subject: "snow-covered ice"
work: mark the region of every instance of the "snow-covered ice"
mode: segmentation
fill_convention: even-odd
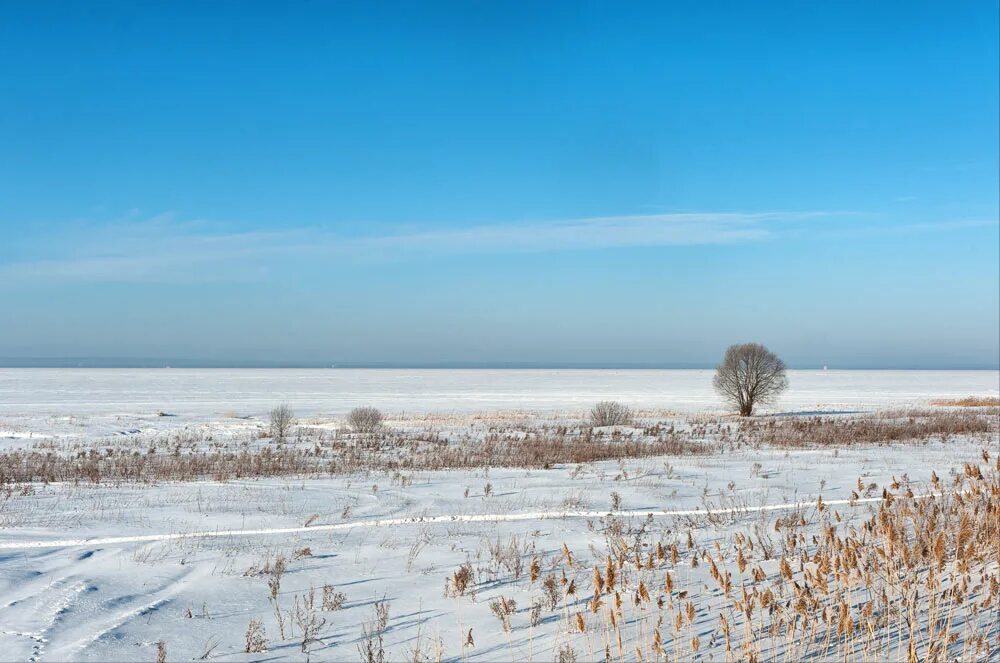
[[[529,629],[529,609],[538,588],[512,575],[489,549],[514,544],[526,559],[558,560],[564,545],[578,558],[583,576],[608,545],[604,525],[616,493],[621,519],[639,526],[652,511],[652,527],[669,540],[692,530],[700,543],[726,542],[738,528],[772,521],[775,511],[796,503],[813,504],[820,495],[851,522],[870,513],[871,502],[848,503],[859,479],[881,487],[904,476],[916,486],[926,485],[932,471],[944,477],[999,446],[996,437],[908,444],[796,450],[739,448],[708,456],[659,457],[538,469],[490,469],[359,474],[333,477],[121,484],[64,483],[13,487],[0,497],[0,658],[16,660],[155,660],[156,641],[164,640],[170,660],[305,660],[299,632],[289,623],[282,638],[273,609],[289,610],[326,585],[345,596],[342,608],[320,612],[325,621],[308,655],[314,660],[358,660],[363,624],[374,619],[374,604],[385,599],[390,609],[383,635],[388,660],[412,660],[418,648],[433,660],[554,660],[561,644],[575,640],[581,659],[589,656],[558,614]],[[596,399],[613,398],[639,408],[694,417],[720,410],[706,371],[198,371],[0,370],[0,434],[7,448],[26,448],[58,438],[99,445],[118,432],[138,436],[190,425],[225,433],[260,424],[269,407],[284,401],[319,427],[360,403],[380,406],[401,420],[427,412],[451,414],[458,423],[475,412],[530,410],[544,418],[579,417]],[[930,399],[999,393],[997,371],[797,371],[775,412],[849,411],[926,406]],[[477,572],[472,596],[445,596],[445,580],[466,562]],[[251,618],[263,622],[269,644],[266,653],[244,654],[244,633]],[[501,595],[518,600],[511,634],[505,634],[488,603]],[[273,602],[264,569],[282,555],[288,568]],[[698,513],[728,508],[733,518],[710,526]],[[697,625],[709,632],[717,626],[707,614]],[[470,628],[476,645],[461,647]],[[696,588],[701,575],[686,578]]]
[[[89,437],[168,429],[209,421],[215,429],[241,429],[247,417],[262,418],[275,404],[288,403],[299,416],[338,417],[357,406],[374,405],[391,415],[466,413],[519,410],[580,416],[597,400],[619,400],[634,408],[690,413],[720,411],[721,405],[711,386],[711,370],[561,370],[231,369],[0,369],[0,441],[38,437]],[[771,411],[790,412],[861,410],[926,404],[930,399],[1000,394],[1000,371],[885,371],[789,370],[790,389]]]
[[[390,412],[471,412],[487,410],[568,410],[585,408],[602,399],[620,400],[638,408],[652,408],[690,412],[719,408],[711,383],[712,370],[600,370],[300,369],[0,369],[0,415],[113,416],[164,411],[186,416],[221,416],[226,413],[261,414],[278,402],[286,402],[303,415],[339,415],[359,405],[375,405]],[[788,372],[790,388],[778,405],[785,410],[820,408],[869,408],[975,394],[1000,393],[1000,374],[996,371],[940,371],[794,370]]]

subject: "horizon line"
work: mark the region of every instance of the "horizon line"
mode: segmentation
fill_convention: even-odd
[[[709,370],[716,367],[718,363],[701,361],[687,362],[654,361],[646,362],[616,362],[483,361],[288,361],[226,359],[222,360],[156,357],[60,357],[0,357],[0,369],[19,368],[146,369],[357,369],[517,370]],[[790,370],[977,370],[1000,371],[1000,363],[990,364],[969,363],[952,365],[856,364],[834,365],[818,363],[797,363],[786,367]]]

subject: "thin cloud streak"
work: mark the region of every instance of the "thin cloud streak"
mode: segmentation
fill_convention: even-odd
[[[634,247],[716,245],[763,241],[791,233],[804,222],[859,216],[851,212],[808,211],[804,212],[769,212],[679,213],[598,217],[553,221],[480,225],[460,228],[412,229],[377,235],[343,237],[315,228],[295,228],[279,231],[220,232],[217,225],[194,221],[176,222],[167,214],[147,220],[80,228],[79,236],[71,236],[64,244],[39,246],[36,259],[0,264],[0,278],[4,281],[95,281],[118,282],[145,281],[193,282],[258,279],[268,260],[300,256],[304,260],[329,257],[358,262],[470,254],[612,249]],[[950,223],[893,226],[899,232],[950,229]],[[953,227],[968,226],[966,220]]]
[[[771,230],[766,227],[767,222],[802,220],[823,215],[821,213],[687,213],[583,218],[574,220],[516,224],[491,224],[467,228],[417,232],[355,240],[373,248],[397,249],[403,251],[449,251],[453,252],[494,251],[541,251],[575,249],[592,249],[649,246],[716,244],[761,240],[771,236]]]

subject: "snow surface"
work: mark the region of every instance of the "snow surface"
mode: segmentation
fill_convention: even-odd
[[[721,404],[711,385],[711,370],[547,370],[243,369],[0,369],[0,441],[104,436],[180,428],[195,423],[210,423],[214,429],[240,430],[250,418],[261,419],[276,404],[288,403],[299,417],[339,417],[358,405],[373,405],[394,416],[524,410],[541,413],[580,416],[598,400],[619,400],[634,408],[685,413],[721,411]],[[790,388],[771,412],[851,411],[926,404],[930,399],[982,395],[1000,395],[1000,371],[850,371],[789,371]]]
[[[375,405],[390,412],[472,412],[486,410],[564,410],[585,408],[602,399],[620,400],[634,407],[700,412],[720,407],[711,385],[712,370],[470,370],[322,369],[294,370],[265,369],[0,369],[0,415],[107,416],[165,411],[190,416],[221,416],[225,413],[261,414],[278,402],[286,402],[302,415],[340,415],[359,405]],[[778,405],[785,410],[852,407],[870,408],[934,398],[1000,393],[1000,371],[788,371],[790,388]]]
[[[867,516],[872,503],[845,504],[859,477],[880,487],[905,475],[919,486],[935,470],[941,477],[980,457],[982,440],[953,439],[947,442],[790,451],[746,448],[711,456],[650,458],[539,470],[507,469],[424,472],[393,476],[377,473],[310,479],[270,479],[136,485],[51,484],[0,495],[0,658],[15,660],[155,660],[157,640],[165,641],[169,660],[261,660],[306,660],[296,631],[280,638],[265,576],[253,572],[282,554],[290,561],[278,595],[282,610],[328,583],[347,597],[342,609],[321,613],[326,622],[308,656],[315,660],[358,660],[363,624],[372,620],[375,602],[385,599],[391,608],[383,640],[389,660],[412,660],[417,647],[435,659],[433,643],[440,642],[443,660],[553,660],[560,645],[572,641],[582,661],[588,649],[559,616],[548,614],[534,630],[527,627],[530,600],[539,593],[522,577],[516,581],[488,555],[489,544],[518,542],[529,559],[556,560],[565,544],[579,560],[582,575],[607,548],[601,517],[611,509],[611,493],[620,494],[623,520],[639,525],[648,511],[663,537],[679,537],[691,527],[699,544],[730,541],[735,530],[768,520],[771,510],[822,499],[842,510],[846,521]],[[455,412],[454,422],[468,421],[468,412],[521,409],[577,416],[597,399],[613,398],[641,408],[698,414],[719,409],[706,371],[353,371],[23,370],[0,370],[0,433],[15,448],[64,438],[104,444],[109,433],[143,434],[193,425],[226,434],[255,424],[276,402],[286,402],[321,426],[357,404],[373,404],[395,413]],[[998,394],[998,372],[830,371],[791,373],[791,388],[778,411],[854,411],[924,405],[932,398]],[[478,569],[474,596],[445,597],[444,580],[466,561]],[[244,654],[244,632],[251,618],[262,620],[270,643],[266,653]],[[500,595],[517,599],[512,634],[505,634],[487,604]],[[682,513],[735,508],[732,518],[721,524]],[[710,610],[696,624],[707,632],[718,625]],[[476,646],[463,649],[459,641],[471,627]],[[691,570],[685,581],[696,590],[704,578]],[[305,546],[312,555],[291,558]],[[999,440],[987,441],[995,456]]]
[[[218,641],[212,655],[224,660],[304,659],[294,638],[281,642],[268,604],[266,578],[245,576],[249,568],[308,545],[313,556],[291,561],[280,591],[286,607],[311,588],[331,584],[347,596],[343,609],[325,615],[329,622],[312,654],[315,660],[356,660],[362,622],[371,619],[372,603],[385,597],[391,605],[385,644],[391,660],[409,658],[417,633],[443,638],[446,660],[459,659],[458,635],[473,627],[477,647],[465,652],[468,660],[527,659],[527,582],[512,583],[498,570],[494,579],[486,573],[474,599],[443,596],[444,579],[468,559],[488,570],[487,541],[519,539],[537,554],[557,558],[565,542],[586,568],[591,548],[604,549],[598,517],[476,521],[470,518],[427,520],[435,515],[520,514],[573,508],[607,512],[611,490],[620,493],[624,509],[705,510],[733,493],[750,507],[738,520],[753,523],[754,506],[811,502],[821,493],[829,505],[848,498],[857,477],[882,485],[906,473],[915,481],[927,481],[932,468],[943,475],[980,453],[977,444],[949,444],[796,452],[744,452],[709,458],[661,458],[539,471],[419,472],[406,487],[383,476],[286,481],[268,480],[127,486],[54,485],[8,499],[2,511],[3,543],[17,545],[46,539],[153,536],[154,541],[73,541],[59,547],[0,550],[0,650],[17,660],[152,660],[156,640],[164,639],[172,656],[190,660]],[[514,619],[516,629],[509,645],[487,605],[500,594],[517,598],[523,609]],[[535,660],[552,660],[556,646],[567,638],[558,619],[535,631],[531,646]],[[242,635],[250,618],[262,619],[273,642],[267,655],[242,654]],[[222,529],[269,529],[285,527],[297,530],[276,535],[163,538]],[[656,526],[679,532],[686,530],[676,517],[655,517]],[[696,535],[703,541],[724,540],[727,531],[707,527]],[[379,527],[364,522],[373,518],[412,519]],[[331,532],[322,525],[357,523]],[[303,526],[316,513],[315,528]]]

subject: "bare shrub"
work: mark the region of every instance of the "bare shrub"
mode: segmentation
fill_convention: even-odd
[[[315,589],[311,589],[300,597],[296,595],[293,602],[293,608],[290,615],[293,623],[298,627],[302,637],[300,645],[301,652],[308,653],[310,645],[321,642],[318,636],[319,632],[326,624],[326,619],[320,616],[316,606],[315,595]]]
[[[461,566],[454,572],[450,581],[450,594],[455,597],[464,596],[468,588],[474,582],[472,566],[467,563]]]
[[[269,595],[268,599],[272,606],[279,629],[279,633],[283,641],[285,638],[285,620],[279,602],[281,584],[281,580],[286,568],[285,558],[279,554],[271,568],[271,576],[268,580]]]
[[[335,587],[327,584],[322,587],[322,607],[324,611],[336,611],[342,608],[346,600],[346,595],[342,592],[336,591]]]
[[[363,624],[361,641],[357,646],[359,654],[363,663],[386,663],[386,658],[384,648],[383,636],[381,631],[376,630],[369,624]]]
[[[273,439],[280,442],[285,440],[295,423],[294,415],[290,407],[286,404],[281,404],[272,409],[269,414],[269,433]]]
[[[619,402],[613,401],[601,401],[594,405],[590,413],[590,421],[592,426],[596,427],[622,425],[622,426],[631,424],[633,420],[633,413],[629,407]]]
[[[519,539],[516,535],[505,541],[498,535],[495,540],[487,538],[485,542],[489,565],[487,569],[492,575],[497,576],[503,571],[512,575],[515,580],[519,579],[524,572],[524,559],[532,554],[535,546],[526,538]]]
[[[555,577],[550,575],[543,581],[542,586],[549,610],[554,611],[559,605],[561,598],[561,594]]]
[[[386,659],[383,640],[383,634],[388,625],[389,615],[389,603],[384,599],[375,603],[374,610],[374,621],[363,624],[361,642],[357,645],[361,660],[367,663],[385,663]]]
[[[532,627],[537,627],[541,622],[542,609],[543,607],[541,602],[536,598],[532,603],[529,613],[529,622]]]
[[[418,624],[416,637],[414,643],[410,648],[410,653],[408,660],[412,663],[429,663],[433,661],[439,661],[443,660],[444,652],[444,642],[438,635],[425,644],[425,637],[422,630],[422,627]]]
[[[282,577],[286,569],[286,565],[285,558],[279,554],[271,568],[271,575],[268,581],[269,595],[272,600],[276,600],[279,596]]]
[[[384,631],[387,627],[389,619],[389,613],[390,605],[388,601],[384,598],[376,603],[374,607],[376,620],[376,625],[379,631]]]
[[[784,362],[762,345],[754,343],[729,346],[722,362],[717,368],[713,383],[714,387],[727,403],[736,408],[741,416],[751,416],[756,405],[772,402],[786,389],[788,384]]]
[[[253,618],[248,623],[245,635],[245,653],[259,653],[267,651],[267,644],[265,628],[260,620]]]
[[[511,630],[510,616],[516,613],[517,607],[516,601],[512,598],[500,597],[490,602],[489,606],[491,611],[500,621],[503,632],[509,634]]]
[[[576,652],[570,644],[564,644],[559,647],[557,658],[558,663],[576,663],[577,659]]]
[[[156,644],[157,648],[157,652],[156,659],[157,663],[166,663],[167,659],[167,652],[166,645],[165,641],[161,639]]]
[[[384,422],[384,417],[381,411],[374,407],[368,406],[355,408],[348,414],[347,421],[349,426],[355,433],[363,435],[372,435],[382,430]]]

